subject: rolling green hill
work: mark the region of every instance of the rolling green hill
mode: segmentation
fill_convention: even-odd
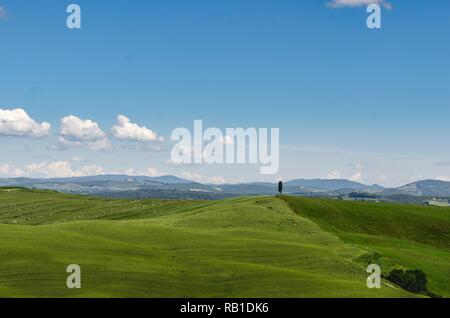
[[[450,210],[424,207],[418,210],[399,205],[368,205],[363,203],[315,200],[299,198],[245,197],[210,202],[192,201],[137,200],[103,199],[16,188],[0,188],[0,297],[348,297],[418,297],[385,281],[380,290],[367,289],[365,268],[368,258],[374,257],[383,266],[423,269],[429,276],[431,290],[448,297],[450,288],[448,280]],[[67,275],[65,269],[68,264],[80,264],[82,272],[82,288],[70,290],[65,285]]]
[[[305,198],[287,197],[285,200],[294,212],[311,220],[328,232],[335,234],[346,243],[368,249],[373,255],[367,254],[365,260],[380,264],[385,275],[394,268],[415,269],[422,269],[428,276],[430,290],[446,297],[450,297],[450,208],[444,207],[432,207],[416,205],[353,202],[333,200],[314,200]]]

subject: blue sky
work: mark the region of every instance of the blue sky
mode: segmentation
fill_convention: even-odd
[[[371,183],[396,185],[423,178],[450,178],[450,150],[448,146],[450,105],[450,1],[391,0],[392,9],[382,8],[382,30],[369,30],[366,26],[366,6],[333,8],[328,0],[292,1],[241,0],[213,1],[121,1],[72,1],[82,8],[82,30],[69,30],[66,26],[66,1],[0,0],[0,110],[23,108],[34,121],[51,123],[50,135],[43,137],[0,135],[0,176],[78,175],[96,172],[174,174],[208,182],[220,180],[228,182],[257,181],[277,179],[341,177]],[[281,157],[280,172],[275,176],[260,176],[258,167],[213,165],[175,166],[167,162],[171,146],[168,140],[173,129],[179,127],[192,128],[194,119],[201,119],[207,127],[280,127]],[[85,142],[61,146],[59,142],[61,119],[70,115],[95,122],[111,142],[110,150],[94,150]],[[119,114],[163,137],[164,141],[141,142],[117,140],[109,136]]]

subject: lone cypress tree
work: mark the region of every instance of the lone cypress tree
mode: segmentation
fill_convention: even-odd
[[[280,194],[281,195],[283,188],[283,182],[281,181],[279,181],[278,186],[278,191]]]

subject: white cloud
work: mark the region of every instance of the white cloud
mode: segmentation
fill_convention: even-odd
[[[351,182],[352,181],[359,182],[363,182],[363,177],[362,173],[359,172],[350,177]]]
[[[155,177],[163,175],[156,169],[152,168],[149,168],[145,171],[145,175],[151,177]]]
[[[5,177],[19,177],[24,175],[24,171],[23,170],[11,165],[1,164],[0,165],[0,176]]]
[[[183,177],[193,181],[199,181],[203,179],[204,177],[201,175],[197,173],[189,172],[183,172],[182,175]]]
[[[341,177],[341,173],[339,171],[335,170],[334,170],[330,172],[326,175],[326,179],[340,179]]]
[[[61,120],[60,135],[65,139],[71,141],[97,141],[106,138],[106,134],[100,129],[97,123],[90,120],[83,120],[75,116],[71,115],[65,117]]]
[[[111,128],[111,132],[113,136],[117,139],[122,140],[126,140],[142,142],[157,141],[161,142],[165,140],[162,137],[158,137],[156,133],[144,126],[139,126],[136,124],[131,122],[130,119],[123,115],[118,115],[117,119],[117,123]]]
[[[70,161],[56,161],[54,162],[48,162],[34,163],[27,165],[24,169],[10,165],[0,165],[0,175],[6,177],[17,177],[21,176],[40,177],[49,177],[53,178],[70,177],[76,177],[96,175],[100,175],[105,173],[103,168],[94,164],[82,166],[78,169],[74,169]]]
[[[56,178],[67,177],[79,177],[84,176],[99,175],[104,174],[104,169],[101,167],[95,164],[83,166],[78,169],[74,169],[69,161],[58,161],[49,163],[45,162],[39,163],[35,163],[28,165],[25,169],[27,175],[41,176],[48,177]]]
[[[18,108],[16,109],[0,109],[0,135],[15,136],[26,136],[38,138],[46,136],[50,133],[51,125],[46,122],[39,123],[30,117],[24,109]]]
[[[135,168],[130,168],[118,173],[118,174],[122,174],[130,176],[141,176],[156,177],[160,176],[167,175],[167,173],[158,171],[157,169],[153,168],[150,167],[143,171],[137,170],[133,169]]]
[[[64,161],[58,161],[56,162],[52,162],[48,164],[43,165],[43,166],[39,172],[39,173],[43,174],[47,174],[47,176],[52,177],[71,177],[75,175],[75,173],[72,169],[70,162]]]
[[[96,141],[88,141],[84,142],[80,141],[74,141],[66,140],[64,137],[60,136],[58,140],[58,146],[51,148],[57,150],[63,149],[69,147],[85,147],[91,150],[98,151],[106,151],[111,150],[113,146],[112,145],[110,141],[106,138]]]
[[[182,172],[182,177],[195,182],[204,183],[218,184],[222,184],[226,183],[225,179],[221,176],[217,176],[207,177],[198,173],[192,172],[184,172],[183,174]]]
[[[211,179],[211,183],[216,184],[222,184],[226,183],[225,179],[223,177],[219,176],[213,176]]]
[[[115,173],[113,174],[123,174],[129,176],[137,176],[141,174],[135,170],[136,169],[130,168],[128,169],[127,169],[121,172]]]
[[[76,175],[85,176],[92,176],[105,174],[103,167],[93,164],[89,165],[86,165],[82,167],[77,171],[75,171],[75,177]]]
[[[41,162],[43,163],[33,163],[26,166],[25,170],[26,170],[28,175],[33,175],[38,174],[44,169],[47,164],[46,162]]]
[[[86,147],[92,150],[110,150],[112,146],[103,130],[99,127],[97,123],[88,119],[84,120],[76,116],[71,115],[63,118],[61,122],[59,141],[60,146],[65,147]]]
[[[392,9],[392,4],[389,2],[385,0],[331,0],[327,5],[330,7],[335,8],[352,7],[356,7],[367,6],[371,4],[377,4],[382,6],[387,9]]]
[[[112,145],[108,138],[106,138],[91,142],[87,142],[86,145],[89,149],[94,150],[110,150],[112,149]]]

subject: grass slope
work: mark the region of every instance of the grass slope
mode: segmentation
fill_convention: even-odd
[[[9,188],[0,190],[0,279],[0,297],[266,297],[414,297],[417,296],[385,284],[378,290],[371,290],[366,287],[365,267],[358,260],[365,255],[366,250],[343,242],[337,235],[317,225],[306,217],[294,212],[285,201],[275,198],[239,198],[210,202],[192,202],[149,200],[114,200],[68,195],[52,192]],[[82,270],[82,288],[77,290],[66,289],[66,265],[74,263],[80,265]]]
[[[68,222],[80,220],[106,220],[139,219],[155,217],[175,213],[179,213],[192,207],[203,206],[210,202],[192,201],[147,200],[107,199],[59,193],[54,191],[40,190],[32,190],[21,188],[0,188],[0,223],[5,224],[18,224],[37,225]]]
[[[301,216],[306,217],[319,225],[328,232],[335,234],[345,242],[368,250],[367,254],[359,260],[363,262],[373,262],[380,265],[384,274],[388,274],[393,268],[414,269],[421,269],[427,273],[429,282],[429,290],[446,297],[450,297],[450,209],[443,207],[426,207],[428,206],[353,202],[334,200],[324,200],[293,197],[284,197],[284,199],[292,209]]]

